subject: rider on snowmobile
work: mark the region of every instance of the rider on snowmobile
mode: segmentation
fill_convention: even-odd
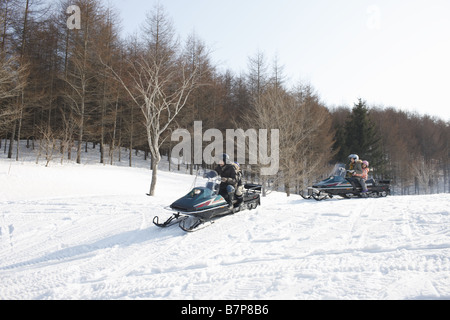
[[[350,182],[353,187],[354,191],[356,191],[358,186],[358,182],[360,182],[355,179],[354,175],[357,174],[361,174],[363,173],[362,166],[362,161],[359,160],[359,156],[356,154],[351,154],[347,157],[350,159],[350,163],[348,163],[345,167],[346,171],[347,169],[346,179]]]
[[[362,168],[361,173],[354,173],[354,179],[356,179],[360,184],[362,188],[362,193],[364,193],[368,192],[366,181],[368,179],[369,167],[369,162],[365,160],[363,160],[361,166]]]
[[[229,157],[227,154],[223,154],[221,158],[219,159],[219,163],[215,170],[221,177],[221,181],[219,189],[219,194],[225,199],[229,206],[229,209],[233,209],[233,204],[234,196],[237,184],[237,180],[236,171],[234,166],[231,162]]]
[[[359,160],[359,156],[356,154],[350,154],[348,157],[350,161],[347,165],[346,163],[345,169],[347,170],[346,178],[350,178],[353,176],[353,172],[358,169],[356,168]]]

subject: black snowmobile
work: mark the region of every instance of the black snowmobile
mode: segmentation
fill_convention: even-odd
[[[338,167],[335,171],[333,175],[326,179],[315,184],[311,187],[308,187],[306,191],[300,195],[307,200],[312,198],[319,201],[329,198],[333,198],[333,196],[339,196],[345,198],[364,198],[369,197],[373,198],[380,197],[385,197],[390,194],[390,180],[376,180],[372,178],[365,181],[369,192],[362,193],[362,188],[359,184],[355,188],[351,183],[349,179],[345,177],[347,171],[342,167]]]
[[[234,206],[230,210],[229,205],[219,193],[220,176],[213,170],[205,172],[203,179],[200,183],[204,186],[195,186],[188,194],[172,203],[167,209],[174,212],[165,222],[160,223],[158,215],[154,217],[153,222],[156,226],[163,228],[178,224],[181,229],[187,232],[192,232],[203,228],[213,223],[215,219],[247,209],[255,209],[260,203],[261,185],[249,184],[245,184],[241,204],[236,200],[233,201]]]

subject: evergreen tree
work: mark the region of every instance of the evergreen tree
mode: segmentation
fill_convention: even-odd
[[[366,104],[366,102],[359,99],[357,104],[354,107],[345,127],[345,145],[341,148],[351,153],[355,153],[359,155],[361,160],[368,160],[370,164],[370,167],[374,169],[374,175],[378,176],[382,176],[384,172],[384,166],[381,145],[381,139],[375,125],[371,120],[369,116],[369,110]]]
[[[334,127],[335,131],[335,141],[333,146],[333,150],[338,150],[335,152],[337,152],[334,158],[333,157],[333,161],[341,162],[347,159],[347,157],[350,153],[346,145],[346,131],[345,126],[336,126]]]

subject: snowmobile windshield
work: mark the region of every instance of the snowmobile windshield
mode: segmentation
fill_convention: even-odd
[[[221,183],[220,177],[216,171],[212,170],[206,170],[203,175],[202,177],[197,177],[194,185],[194,189],[202,188],[206,188],[211,190],[215,194],[217,194],[219,189],[220,181]]]
[[[345,164],[336,164],[333,169],[330,175],[330,177],[336,176],[345,177],[346,173]]]

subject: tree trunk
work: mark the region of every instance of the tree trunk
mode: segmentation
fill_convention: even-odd
[[[18,121],[14,121],[14,124],[12,132],[11,131],[10,142],[8,152],[8,159],[11,159],[12,157],[13,148],[15,137],[17,122]]]
[[[154,196],[155,194],[155,189],[157,180],[157,176],[158,166],[161,159],[159,152],[158,153],[157,151],[155,156],[152,152],[151,157],[151,162],[152,176],[149,193],[147,194],[150,196]]]
[[[84,103],[82,100],[81,113],[81,117],[80,124],[78,141],[77,152],[77,156],[76,163],[79,164],[81,163],[81,148],[83,137],[84,119]]]
[[[133,140],[134,122],[134,106],[132,103],[130,113],[131,118],[130,123],[130,127],[129,144],[129,167],[132,167],[132,156]]]
[[[17,143],[16,156],[16,161],[20,160],[19,159],[20,143],[23,114],[24,102],[24,90],[26,89],[22,89],[21,92],[21,97],[18,99],[20,108],[20,115],[18,121]],[[20,64],[23,65],[24,61],[25,49],[25,45],[27,29],[28,14],[29,8],[29,0],[27,0],[26,3],[23,26],[22,36],[21,53]]]
[[[286,179],[285,181],[285,190],[287,197],[290,197],[291,193],[290,192],[290,184]]]
[[[20,108],[20,115],[18,121],[18,128],[17,137],[16,154],[16,161],[19,161],[20,143],[21,132],[23,115],[23,90],[22,92],[22,96]]]

